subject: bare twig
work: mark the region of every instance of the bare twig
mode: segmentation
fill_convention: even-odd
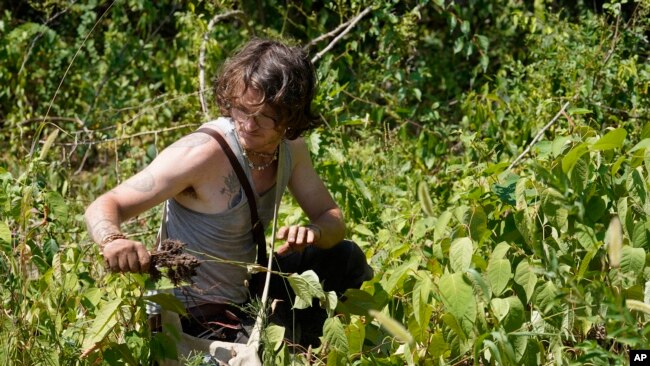
[[[207,29],[203,36],[203,39],[200,46],[199,59],[199,97],[202,111],[207,120],[211,119],[210,118],[209,113],[203,92],[205,89],[205,57],[206,45],[209,38],[209,35],[217,22],[234,15],[244,15],[243,11],[237,10],[233,10],[222,14],[218,14],[213,17],[208,24]]]
[[[367,7],[360,13],[351,21],[350,21],[348,26],[336,37],[321,51],[316,54],[311,60],[312,63],[315,63],[326,53],[345,35],[367,14],[372,10],[372,7]]]
[[[521,154],[512,162],[508,168],[510,170],[527,154],[535,143],[541,138],[544,133],[564,112],[568,106],[569,106],[570,102],[566,102],[562,107],[560,111],[554,116],[552,120],[543,127],[536,135],[531,142]]]
[[[333,30],[327,33],[321,35],[315,38],[303,47],[306,50],[314,46],[321,41],[328,38],[333,37],[338,34],[341,30],[348,26],[355,18],[353,18],[341,24],[336,28]]]

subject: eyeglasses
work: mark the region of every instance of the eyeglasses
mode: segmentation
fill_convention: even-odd
[[[247,120],[252,117],[254,121],[260,128],[265,129],[272,129],[276,128],[276,120],[270,117],[263,114],[252,114],[248,113],[241,109],[236,107],[231,107],[231,115],[234,120],[240,123]]]

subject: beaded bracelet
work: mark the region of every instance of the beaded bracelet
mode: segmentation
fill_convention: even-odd
[[[121,233],[113,233],[115,234],[110,234],[102,238],[101,242],[99,245],[102,250],[106,247],[105,246],[114,241],[120,239],[127,239],[126,235],[125,235]]]

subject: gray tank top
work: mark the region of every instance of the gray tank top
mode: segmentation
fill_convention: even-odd
[[[167,201],[166,228],[168,238],[179,240],[187,244],[187,248],[200,259],[205,260],[198,269],[193,285],[175,289],[176,296],[188,307],[195,306],[206,303],[229,303],[242,304],[248,297],[248,290],[243,283],[250,277],[245,267],[218,262],[217,258],[254,264],[256,260],[257,248],[253,238],[248,200],[240,186],[242,198],[236,206],[223,212],[215,214],[200,213],[185,207],[172,198]],[[242,149],[237,138],[230,118],[220,118],[207,124],[218,128],[234,152],[243,168],[252,187],[251,172],[242,155]],[[273,218],[274,201],[276,189],[275,184],[270,190],[257,198],[257,205],[260,218],[266,228]],[[291,173],[291,155],[287,142],[283,140],[280,159],[285,160],[277,166],[284,168],[278,174],[277,184],[281,184],[282,192],[286,189]]]

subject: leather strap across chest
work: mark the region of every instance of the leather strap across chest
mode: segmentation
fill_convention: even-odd
[[[208,134],[217,141],[228,158],[239,181],[246,195],[250,211],[253,238],[257,244],[257,264],[264,266],[267,257],[266,240],[264,234],[264,228],[258,214],[255,194],[247,177],[239,161],[227,142],[220,133],[212,129],[206,128],[202,128],[196,131]]]

